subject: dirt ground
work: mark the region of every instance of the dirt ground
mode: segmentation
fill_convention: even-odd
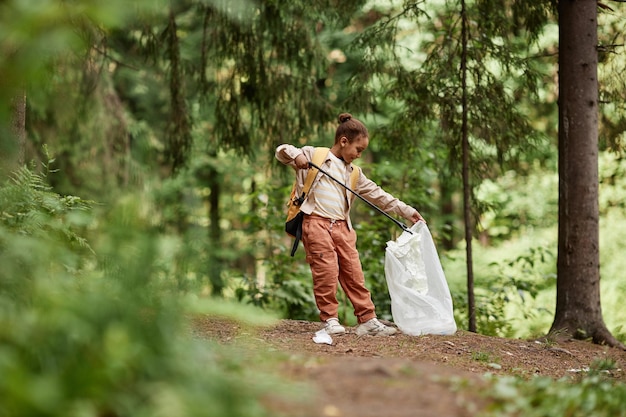
[[[489,373],[499,375],[516,375],[527,379],[535,375],[576,380],[588,369],[603,361],[615,364],[610,371],[610,377],[626,382],[626,351],[576,340],[553,342],[489,337],[461,330],[451,336],[425,335],[419,337],[400,334],[389,337],[357,336],[351,327],[345,335],[333,337],[332,345],[314,343],[313,336],[323,325],[312,322],[284,320],[271,327],[252,330],[237,323],[209,318],[198,318],[193,329],[199,337],[215,340],[224,345],[245,343],[255,349],[281,355],[280,377],[312,387],[305,395],[288,404],[270,399],[269,404],[278,414],[292,417],[303,416],[336,417],[380,417],[429,416],[464,417],[473,416],[486,405],[480,390],[484,375]]]

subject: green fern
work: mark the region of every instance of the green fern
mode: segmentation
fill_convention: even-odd
[[[47,175],[52,172],[49,165],[55,160],[49,159],[48,163],[44,164],[45,173],[36,173],[34,164],[17,169],[6,183],[0,187],[0,226],[4,227],[9,231],[16,234],[52,238],[73,248],[85,249],[93,253],[86,239],[80,236],[75,229],[77,225],[84,223],[84,217],[88,215],[95,202],[85,200],[75,196],[63,196],[53,192],[47,181]],[[83,217],[76,214],[82,213]]]

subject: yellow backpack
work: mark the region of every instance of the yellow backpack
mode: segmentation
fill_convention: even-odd
[[[300,205],[304,202],[318,171],[316,168],[310,168],[304,183],[301,196],[296,196],[296,188],[297,180],[294,182],[288,203],[287,216],[285,227],[286,233],[295,238],[294,244],[290,256],[294,256],[301,238],[302,230],[302,221],[304,214],[300,210]],[[325,161],[330,149],[326,147],[316,147],[311,162],[319,166]],[[360,168],[355,165],[350,177],[351,190],[354,190],[356,186],[360,172]]]

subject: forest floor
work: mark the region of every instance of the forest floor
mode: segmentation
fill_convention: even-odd
[[[456,334],[447,336],[434,335],[412,336],[401,334],[388,337],[357,336],[354,328],[348,328],[348,334],[333,337],[332,345],[315,343],[312,338],[323,325],[314,322],[283,320],[270,327],[253,329],[234,322],[212,318],[199,318],[195,321],[194,332],[196,336],[216,341],[225,346],[245,346],[259,352],[275,353],[279,359],[275,370],[282,379],[295,385],[304,384],[306,395],[287,403],[277,399],[267,401],[277,414],[289,416],[350,417],[369,417],[433,416],[460,417],[473,416],[489,403],[483,392],[485,374],[518,376],[522,378],[544,376],[556,379],[570,378],[574,381],[601,361],[613,363],[608,376],[626,383],[626,351],[577,340],[554,342],[491,337],[460,330]]]

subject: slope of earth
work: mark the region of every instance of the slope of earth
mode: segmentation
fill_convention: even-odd
[[[528,378],[536,375],[554,378],[576,378],[600,363],[611,364],[610,377],[626,382],[626,351],[598,345],[585,341],[571,340],[558,343],[490,337],[464,331],[449,336],[427,335],[417,337],[401,334],[389,337],[357,336],[352,328],[347,334],[333,337],[332,345],[315,343],[312,338],[321,327],[320,323],[289,320],[282,320],[272,327],[257,329],[247,328],[238,323],[212,318],[197,318],[194,323],[195,336],[211,339],[225,345],[244,343],[256,349],[283,355],[280,372],[284,377],[297,382],[305,382],[313,387],[309,398],[295,403],[283,404],[277,399],[270,405],[283,415],[340,417],[365,416],[438,416],[459,417],[472,416],[485,405],[480,390],[484,374],[513,375]]]

